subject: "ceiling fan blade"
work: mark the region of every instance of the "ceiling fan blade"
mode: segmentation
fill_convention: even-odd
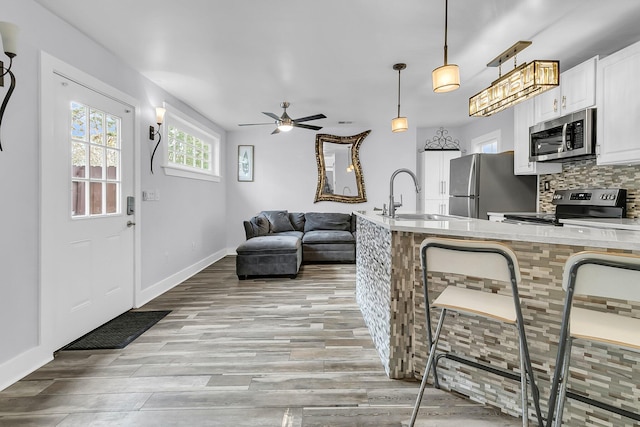
[[[238,126],[248,126],[265,125],[273,125],[273,122],[268,122],[270,123],[252,123],[238,124]]]
[[[323,114],[317,114],[315,115],[309,116],[297,119],[294,119],[293,122],[297,123],[314,120],[325,118],[327,117]]]
[[[279,128],[277,128],[270,134],[274,135],[272,134],[276,134],[280,133],[280,132]]]
[[[302,124],[294,122],[292,126],[296,127],[313,130],[319,130],[323,128],[319,126],[308,125],[306,124]]]
[[[273,113],[268,112],[264,112],[262,113],[272,118],[277,121],[281,120],[279,119],[281,118]]]

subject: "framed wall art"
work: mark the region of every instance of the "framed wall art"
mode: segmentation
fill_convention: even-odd
[[[254,180],[254,145],[238,145],[238,174],[237,179],[241,182],[250,182]]]

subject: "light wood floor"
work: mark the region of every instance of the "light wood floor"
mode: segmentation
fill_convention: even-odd
[[[80,351],[60,351],[53,361],[0,393],[0,426],[7,426],[257,426],[301,427],[324,426],[400,426],[408,421],[418,389],[418,382],[390,380],[386,376],[354,299],[355,269],[354,265],[304,265],[297,279],[267,279],[238,281],[235,275],[235,257],[226,257],[140,309],[145,310],[170,309],[171,313],[123,350]],[[519,421],[455,395],[428,387],[419,416],[419,426],[516,426]]]

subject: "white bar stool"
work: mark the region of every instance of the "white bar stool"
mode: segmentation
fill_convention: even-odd
[[[578,295],[625,300],[640,302],[640,256],[589,251],[584,251],[570,256],[566,262],[563,277],[563,288],[566,292],[556,364],[549,402],[549,413],[547,419],[547,426],[561,426],[566,394],[572,343],[574,339],[583,339],[640,352],[640,319],[626,316],[573,306],[573,296]]]
[[[427,337],[430,347],[429,356],[409,426],[414,427],[429,373],[433,365],[434,380],[438,384],[434,362],[439,338],[447,311],[453,311],[469,315],[481,316],[491,321],[498,321],[514,326],[518,332],[520,359],[520,376],[522,400],[522,414],[523,426],[528,426],[527,376],[530,383],[539,425],[543,426],[539,404],[539,395],[532,369],[526,339],[518,292],[518,285],[520,281],[520,274],[516,256],[510,248],[501,243],[475,240],[462,240],[443,238],[427,238],[422,243],[420,249],[425,303]],[[512,296],[503,295],[453,286],[449,286],[429,305],[427,276],[427,272],[441,272],[508,282],[512,291]],[[431,337],[431,325],[429,307],[442,309],[434,337]]]

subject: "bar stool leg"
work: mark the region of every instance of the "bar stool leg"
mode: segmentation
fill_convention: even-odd
[[[518,332],[519,341],[520,365],[521,379],[520,377],[521,385],[521,396],[522,400],[521,404],[522,412],[522,423],[523,427],[528,427],[529,424],[528,419],[528,405],[527,382],[527,372],[525,360],[525,356],[524,343],[519,333]]]
[[[561,371],[561,380],[558,399],[555,414],[554,427],[562,426],[563,413],[566,395],[567,385],[569,374],[569,366],[571,355],[572,341],[573,341],[572,337],[567,339],[566,348],[563,357],[563,361]]]
[[[417,398],[413,411],[409,427],[413,427],[415,423],[426,385],[427,384],[427,380],[432,363],[433,364],[435,357],[435,353],[446,313],[446,309],[443,308],[438,323],[435,336],[431,347],[429,351],[429,356]]]

